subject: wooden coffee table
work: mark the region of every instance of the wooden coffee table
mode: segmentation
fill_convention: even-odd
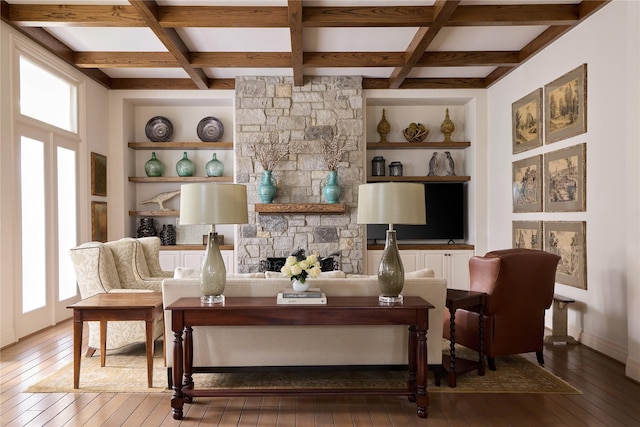
[[[403,303],[389,304],[380,304],[377,297],[327,297],[327,305],[278,305],[275,297],[227,297],[224,304],[209,305],[201,303],[199,298],[180,298],[165,308],[172,312],[172,329],[174,334],[173,373],[173,393],[171,401],[174,419],[182,419],[184,403],[190,403],[195,396],[258,396],[277,395],[300,396],[362,394],[367,395],[407,395],[410,401],[416,401],[418,417],[427,417],[429,398],[427,392],[427,359],[426,336],[428,328],[428,312],[433,306],[420,297],[405,297]],[[248,389],[220,389],[196,390],[192,377],[194,351],[201,350],[193,348],[192,326],[223,326],[227,325],[241,326],[318,325],[408,325],[408,371],[407,388],[369,389],[346,390],[337,388],[281,389],[264,388]],[[215,343],[224,346],[223,342]],[[379,337],[371,336],[374,340]]]
[[[74,389],[79,388],[79,384],[83,327],[83,321],[100,321],[100,348],[101,366],[105,367],[105,362],[107,326],[107,321],[146,321],[146,347],[147,365],[148,387],[153,388],[153,326],[155,321],[163,318],[163,310],[162,295],[159,291],[149,293],[100,293],[66,307],[73,310],[74,332]]]

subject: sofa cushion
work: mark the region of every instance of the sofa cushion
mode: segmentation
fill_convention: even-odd
[[[430,277],[435,277],[434,271],[431,269],[425,268],[427,269],[423,269],[405,273],[405,278],[411,278]]]
[[[200,272],[200,270],[193,269],[184,267],[176,267],[173,277],[176,279],[199,278]]]

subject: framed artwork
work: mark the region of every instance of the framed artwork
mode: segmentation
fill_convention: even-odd
[[[107,197],[107,160],[106,156],[91,151],[91,195]]]
[[[513,212],[541,212],[543,207],[542,202],[542,155],[536,156],[513,162],[512,167]]]
[[[551,212],[586,211],[586,144],[582,143],[568,148],[547,153],[544,154],[545,164],[545,203],[545,211]]]
[[[107,202],[101,202],[91,201],[91,214],[92,236],[92,241],[107,242]]]
[[[533,249],[542,250],[543,248],[543,244],[542,221],[512,221],[512,247],[515,248]]]
[[[582,289],[587,289],[586,250],[586,222],[567,222],[544,222],[544,235],[545,251],[561,256],[556,273],[556,282]]]
[[[512,130],[513,154],[519,153],[542,145],[542,138],[543,134],[542,127],[542,87],[517,101],[512,104]]]
[[[544,119],[545,143],[551,143],[580,134],[585,133],[587,129],[586,115],[587,101],[587,65],[583,64],[550,83],[544,86]]]

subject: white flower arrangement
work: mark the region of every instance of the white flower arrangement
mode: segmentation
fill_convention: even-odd
[[[286,260],[285,265],[281,268],[281,272],[292,280],[298,280],[304,284],[307,277],[315,278],[319,276],[321,272],[320,262],[318,260],[316,255],[311,255],[300,261],[294,256],[289,256]]]

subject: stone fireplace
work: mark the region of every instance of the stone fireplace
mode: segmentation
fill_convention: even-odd
[[[236,82],[235,117],[236,182],[247,184],[249,208],[249,223],[241,226],[235,246],[239,273],[258,272],[261,260],[276,257],[285,257],[302,248],[308,254],[317,253],[322,257],[339,251],[341,270],[350,273],[361,273],[363,269],[363,226],[356,223],[358,186],[365,181],[363,161],[365,155],[363,109],[362,78],[352,76],[306,77],[304,86],[294,86],[292,77],[237,77]],[[328,134],[338,136],[351,148],[342,158],[337,170],[342,191],[340,199],[346,206],[345,214],[331,215],[315,213],[266,215],[255,212],[255,204],[261,203],[257,191],[263,167],[252,156],[249,144],[263,140],[270,135],[277,135],[279,143],[289,144],[291,154],[274,169],[273,175],[277,181],[277,192],[274,203],[323,203],[322,191],[328,172],[317,150],[318,136]]]

